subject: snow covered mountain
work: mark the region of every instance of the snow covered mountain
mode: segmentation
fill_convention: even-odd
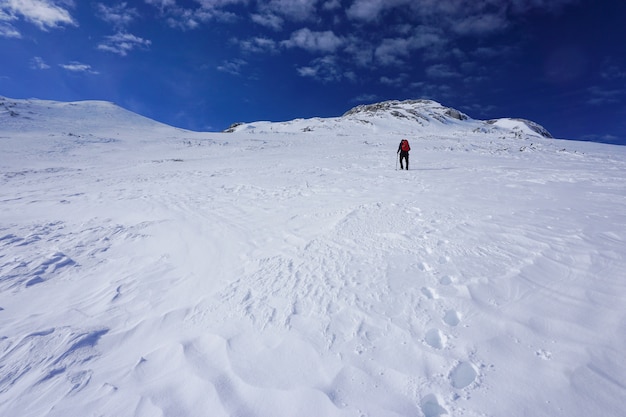
[[[525,138],[539,137],[552,138],[551,134],[542,126],[534,122],[522,119],[507,118],[484,121],[474,120],[458,110],[443,106],[439,103],[431,100],[407,100],[403,101],[389,101],[367,105],[360,105],[348,111],[342,117],[328,118],[299,119],[283,122],[236,123],[225,132],[280,133],[294,133],[335,130],[347,130],[365,134],[383,131],[406,135],[415,135],[445,132],[452,135],[460,135],[479,132],[491,136]],[[114,126],[119,129],[130,130],[162,128],[167,130],[172,128],[126,110],[109,102],[95,101],[73,102],[68,103],[40,100],[16,100],[0,97],[0,111],[5,129],[18,130],[38,130],[63,131],[69,128],[92,132],[103,127],[102,121],[110,121],[111,126],[105,126],[107,130]]]
[[[38,130],[56,132],[68,131],[71,129],[92,132],[102,129],[109,131],[113,128],[121,130],[133,130],[167,128],[172,128],[124,109],[112,103],[100,101],[62,102],[35,99],[31,100],[17,100],[4,97],[0,97],[0,115],[2,123],[2,130],[20,131],[25,130],[33,131]]]
[[[283,417],[404,416],[433,417],[622,416],[626,387],[626,366],[621,355],[626,342],[626,147],[552,139],[540,126],[514,119],[479,121],[433,102],[388,102],[358,107],[337,118],[251,123],[234,126],[229,133],[191,132],[166,126],[103,102],[69,103],[0,99],[0,415],[21,417],[102,416],[112,417],[235,416]],[[403,136],[411,141],[410,171],[396,171],[396,149]]]
[[[274,123],[269,122],[241,123],[231,126],[226,132],[241,132],[245,131],[257,133],[289,132],[294,133],[348,129],[352,132],[367,134],[382,132],[392,132],[410,136],[417,136],[431,133],[436,134],[460,135],[479,132],[489,136],[527,138],[537,137],[552,138],[552,136],[545,128],[534,122],[522,119],[497,119],[486,121],[474,120],[458,110],[443,106],[439,103],[431,100],[407,100],[405,101],[388,101],[367,105],[360,105],[348,111],[342,117],[330,118],[297,119],[293,121]]]

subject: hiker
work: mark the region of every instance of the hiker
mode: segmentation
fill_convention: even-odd
[[[399,145],[398,149],[397,154],[399,154],[400,165],[401,169],[404,169],[403,160],[404,159],[406,163],[406,170],[410,169],[409,168],[409,155],[410,147],[409,143],[407,139],[402,139]]]

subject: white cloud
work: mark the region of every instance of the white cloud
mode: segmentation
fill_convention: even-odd
[[[416,82],[411,84],[410,88],[416,91],[416,95],[426,98],[431,98],[437,101],[442,98],[447,98],[452,97],[456,94],[456,90],[448,85],[440,83],[432,84],[421,82]]]
[[[356,103],[369,104],[380,100],[378,95],[374,94],[370,94],[364,93],[351,99],[350,101]]]
[[[194,0],[198,3],[204,8],[209,9],[214,9],[224,7],[231,5],[240,4],[246,4],[249,0]]]
[[[333,52],[339,48],[344,42],[344,40],[335,35],[332,31],[316,32],[312,31],[308,28],[304,28],[292,33],[290,39],[282,42],[282,45],[289,48],[298,47],[313,52]]]
[[[67,9],[60,6],[51,0],[2,0],[2,4],[0,4],[0,12],[11,19],[21,15],[26,20],[36,25],[42,30],[46,30],[50,28],[57,28],[64,25],[69,25],[76,26],[77,24],[72,17]],[[68,2],[63,2],[70,6],[72,5]]]
[[[180,18],[184,18],[189,19],[193,17],[193,20],[197,22],[205,22],[214,19],[226,19],[230,21],[236,14],[223,10],[229,6],[239,4],[246,4],[250,0],[197,0],[184,2],[173,0],[144,0],[145,3],[158,8],[163,15],[168,17],[168,20],[172,20],[176,21]],[[179,6],[179,3],[194,4],[199,7],[187,7]],[[181,22],[177,22],[177,26],[185,26],[185,19]]]
[[[177,9],[175,11],[170,12],[170,16],[166,20],[168,24],[171,28],[176,28],[185,30],[188,29],[195,29],[199,27],[203,19],[207,19],[206,18],[205,14],[199,14],[192,10],[188,9]]]
[[[468,16],[476,16],[487,15],[492,13],[501,14],[522,14],[527,13],[533,10],[550,12],[560,10],[564,5],[578,3],[581,0],[423,0],[411,3],[411,8],[418,14],[422,16],[446,16],[450,18],[458,18],[462,19]]]
[[[410,55],[411,43],[410,39],[398,38],[394,39],[384,39],[376,49],[374,54],[377,61],[378,62],[384,65],[397,65],[402,63],[404,58],[408,57]]]
[[[377,19],[382,11],[385,7],[385,0],[357,0],[347,9],[346,13],[348,17],[357,20],[369,21],[373,21]]]
[[[98,15],[101,19],[114,25],[114,26],[119,28],[128,26],[134,20],[139,16],[137,9],[128,7],[127,3],[125,2],[112,6],[108,6],[102,3],[96,4]]]
[[[603,78],[609,80],[618,80],[626,78],[626,69],[623,68],[617,65],[608,65],[604,66],[600,73]]]
[[[409,75],[405,73],[401,73],[394,77],[383,76],[380,78],[380,82],[385,85],[387,85],[395,87],[400,87],[406,85],[407,82],[409,78]]]
[[[511,24],[510,19],[516,16],[535,10],[541,12],[550,12],[559,10],[565,5],[575,3],[580,0],[418,0],[354,0],[346,10],[346,16],[352,20],[371,24],[386,23],[385,16],[394,11],[394,17],[403,19],[399,23],[414,25],[419,24],[435,24],[440,29],[448,33],[452,31],[455,35],[470,36],[489,34],[505,29]]]
[[[8,14],[7,11],[4,10],[5,6],[3,5],[1,6],[0,7],[0,21],[4,21],[15,20],[15,17]]]
[[[263,4],[260,8],[266,9],[276,14],[280,14],[292,20],[300,21],[314,19],[316,15],[316,6],[319,0],[270,0],[268,4]]]
[[[389,38],[383,39],[379,45],[375,48],[374,55],[377,62],[383,65],[400,65],[417,50],[424,50],[426,56],[436,56],[448,42],[439,29],[425,26],[420,26],[415,29],[414,33],[407,37]]]
[[[31,69],[42,70],[49,69],[50,67],[49,65],[45,63],[43,59],[40,57],[35,57],[31,59],[30,65]]]
[[[379,20],[384,12],[399,6],[410,4],[410,0],[356,0],[346,11],[347,16],[352,19],[369,22]]]
[[[121,56],[126,56],[128,53],[137,48],[148,48],[152,42],[128,33],[122,33],[120,32],[114,35],[106,37],[104,42],[98,45],[97,49],[104,51],[115,53]]]
[[[626,95],[626,90],[622,88],[617,89],[617,88],[610,89],[598,86],[593,86],[588,88],[588,92],[590,93],[591,97],[587,102],[591,105],[610,105],[620,103],[623,96]]]
[[[285,21],[279,16],[275,14],[271,13],[267,13],[265,14],[252,14],[251,17],[252,21],[263,26],[276,30],[281,30]]]
[[[338,82],[343,80],[354,81],[356,80],[356,74],[351,71],[343,71],[338,62],[337,57],[330,55],[318,58],[314,60],[307,66],[297,68],[297,71],[300,76],[305,77],[312,78],[318,81],[325,82]]]
[[[341,5],[341,1],[339,0],[328,0],[323,3],[322,8],[322,9],[331,11],[340,9],[342,7]]]
[[[434,78],[451,78],[458,77],[461,75],[452,69],[449,65],[443,64],[436,64],[426,68],[426,73],[429,77]]]
[[[469,16],[457,21],[453,25],[453,30],[458,33],[464,35],[477,35],[486,34],[502,30],[507,28],[509,24],[507,20],[503,16],[494,14],[480,14],[482,15]]]
[[[160,10],[164,10],[166,8],[172,7],[176,5],[176,0],[144,0],[147,4],[151,5],[160,9]]]
[[[348,54],[352,62],[359,66],[363,67],[367,67],[371,65],[374,57],[374,47],[367,42],[355,36],[351,36],[348,40],[344,52]]]
[[[331,81],[337,81],[341,79],[341,74],[334,57],[330,56],[316,59],[308,66],[298,68],[297,71],[300,76],[305,77],[313,78],[317,80],[326,82]]]
[[[241,75],[241,69],[248,64],[246,61],[239,59],[229,61],[224,61],[221,65],[217,67],[218,70],[224,72],[234,75]]]
[[[420,48],[441,47],[447,44],[449,40],[442,29],[430,26],[418,26],[411,37],[411,48],[415,49]]]
[[[185,30],[198,28],[203,24],[212,21],[232,22],[241,18],[234,12],[227,10],[227,7],[238,4],[245,4],[249,0],[196,0],[192,2],[185,2],[188,4],[194,4],[199,7],[180,7],[175,0],[144,0],[146,3],[158,8],[162,16],[170,27]]]
[[[503,54],[502,49],[503,48],[496,48],[488,46],[484,46],[486,47],[479,47],[475,49],[472,53],[473,55],[478,57],[481,58],[492,58],[497,57]]]
[[[20,32],[11,24],[7,22],[18,19],[14,16],[10,15],[7,11],[3,10],[3,6],[0,6],[0,37],[9,38],[21,38],[22,36]]]
[[[78,62],[71,62],[67,64],[58,65],[62,68],[66,70],[71,72],[82,73],[87,73],[96,75],[99,72],[92,70],[92,66]]]
[[[251,39],[239,41],[235,41],[240,47],[243,51],[253,53],[275,53],[277,50],[277,46],[275,41],[271,39],[262,37],[256,37]]]
[[[1,22],[1,18],[0,20],[0,37],[9,38],[21,38],[22,36],[20,32],[12,25],[8,23]]]
[[[545,10],[551,12],[558,11],[564,6],[570,4],[576,3],[580,0],[509,0],[505,2],[508,9],[515,13],[526,13],[532,10],[537,9]]]
[[[314,78],[317,76],[318,72],[318,68],[313,66],[308,66],[306,67],[301,67],[297,69],[298,74],[303,77],[307,77]]]

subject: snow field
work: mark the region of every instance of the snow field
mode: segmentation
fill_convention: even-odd
[[[411,171],[395,171],[395,150],[401,136],[392,132],[360,133],[341,132],[200,134],[146,129],[125,133],[90,125],[87,132],[64,137],[3,132],[1,164],[0,286],[0,414],[27,416],[103,415],[108,416],[525,416],[530,415],[619,416],[626,396],[626,369],[620,355],[626,340],[626,282],[625,150],[616,147],[545,140],[531,144],[512,139],[486,140],[482,134],[411,136]]]

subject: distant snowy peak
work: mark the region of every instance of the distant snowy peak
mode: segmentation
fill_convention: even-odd
[[[538,124],[529,120],[509,118],[497,119],[485,121],[473,119],[460,111],[443,105],[433,100],[393,100],[370,104],[357,105],[339,117],[300,119],[282,122],[259,121],[259,122],[233,124],[226,132],[239,132],[275,134],[294,134],[302,132],[334,132],[338,135],[357,134],[385,133],[403,135],[455,135],[482,134],[494,136],[498,138],[526,138],[531,140],[538,137],[552,138],[551,134],[544,128]]]
[[[357,116],[364,116],[368,117],[375,116],[391,116],[400,119],[412,120],[420,122],[426,122],[437,121],[443,123],[447,123],[451,120],[461,121],[470,119],[467,115],[453,108],[446,107],[435,101],[434,100],[408,100],[402,101],[394,100],[371,104],[357,106],[345,113],[342,117],[347,118]]]
[[[361,117],[391,117],[402,120],[412,120],[421,124],[436,122],[447,124],[463,121],[483,123],[516,133],[533,136],[538,134],[542,137],[549,138],[554,138],[544,127],[532,121],[518,118],[505,118],[482,121],[474,120],[467,115],[456,109],[444,106],[436,101],[421,99],[419,100],[408,100],[402,101],[394,100],[365,105],[356,106],[344,114],[342,118]]]
[[[429,100],[392,100],[376,103],[359,105],[351,109],[339,117],[323,118],[297,119],[284,122],[271,122],[263,121],[248,123],[234,123],[225,132],[274,133],[284,133],[291,134],[301,132],[328,131],[334,131],[338,134],[352,134],[359,133],[363,134],[375,132],[380,133],[385,132],[403,134],[431,133],[432,134],[477,128],[482,122],[473,120],[465,114],[455,109],[446,107],[435,101]]]

